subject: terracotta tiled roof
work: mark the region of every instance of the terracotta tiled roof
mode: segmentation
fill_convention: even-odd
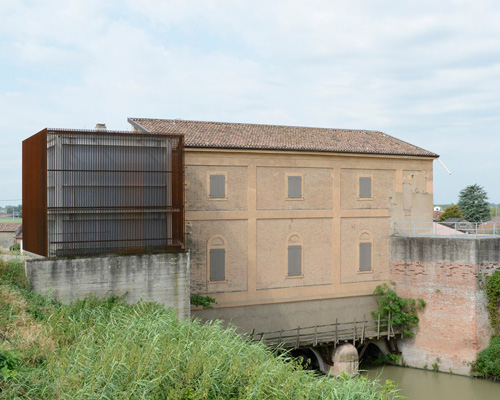
[[[438,157],[436,154],[405,142],[378,131],[316,128],[304,127],[229,123],[177,120],[149,119],[141,118],[128,118],[129,122],[138,129],[153,133],[181,134],[185,135],[185,146],[199,148],[232,148],[313,151],[379,154],[404,155]]]
[[[22,224],[18,222],[15,222],[11,223],[0,223],[0,232],[15,232],[17,228],[19,228]]]

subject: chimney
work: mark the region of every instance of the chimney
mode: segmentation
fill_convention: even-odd
[[[101,123],[97,123],[95,127],[95,130],[100,131],[105,131],[107,130],[106,125],[107,124]]]

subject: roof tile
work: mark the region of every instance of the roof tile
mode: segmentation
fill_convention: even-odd
[[[183,120],[161,119],[129,118],[129,122],[138,128],[151,133],[182,134],[185,138],[185,146],[190,147],[262,149],[278,150],[314,151],[353,153],[382,154],[438,157],[438,155],[378,131],[317,128],[307,127],[268,125],[196,121]]]

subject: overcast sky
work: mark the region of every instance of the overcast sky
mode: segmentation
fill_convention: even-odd
[[[276,124],[378,130],[439,154],[453,174],[449,175],[434,161],[434,203],[456,203],[459,191],[467,185],[477,183],[485,187],[491,202],[500,202],[500,186],[497,178],[500,168],[500,1],[469,1],[331,1],[269,1],[68,0],[2,0],[0,4],[0,114],[0,204],[20,203],[21,193],[21,141],[46,127],[73,128],[94,128],[97,122],[107,123],[108,129],[129,129],[127,117],[174,118],[215,121]]]

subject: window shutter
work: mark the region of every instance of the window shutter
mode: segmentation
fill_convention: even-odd
[[[302,198],[302,177],[300,176],[288,176],[288,198]]]
[[[210,249],[210,281],[225,281],[225,249]]]
[[[359,271],[371,271],[372,269],[372,243],[359,243]]]
[[[289,245],[288,248],[288,276],[302,276],[302,246],[298,245]]]
[[[225,175],[221,174],[217,174],[219,175],[210,175],[210,198],[225,198]]]
[[[360,177],[359,180],[359,197],[362,198],[370,198],[372,197],[371,190],[371,177]]]

